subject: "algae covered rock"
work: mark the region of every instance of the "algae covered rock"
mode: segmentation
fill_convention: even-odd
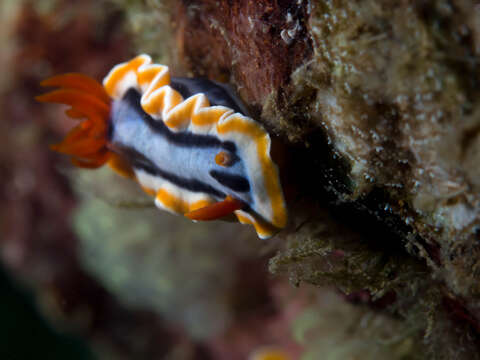
[[[478,269],[480,229],[478,172],[476,164],[480,163],[479,140],[478,33],[477,5],[472,1],[433,1],[409,2],[371,1],[355,2],[338,0],[281,2],[205,1],[170,3],[169,9],[176,46],[171,49],[179,60],[177,70],[232,83],[257,119],[264,124],[284,147],[282,166],[289,201],[292,227],[283,233],[285,247],[271,262],[272,271],[289,273],[295,283],[333,284],[348,293],[364,289],[376,300],[391,292],[396,296],[386,310],[405,319],[418,318],[420,332],[434,357],[458,352],[457,356],[477,356],[476,348],[480,318],[478,311],[480,290]]]

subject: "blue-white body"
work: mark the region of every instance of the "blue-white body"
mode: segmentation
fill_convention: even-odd
[[[220,202],[228,195],[254,206],[249,181],[250,177],[241,159],[237,154],[238,150],[235,144],[230,141],[224,142],[211,135],[205,134],[190,134],[174,132],[164,125],[162,121],[154,119],[144,112],[140,106],[140,95],[132,88],[123,98],[113,101],[111,115],[111,128],[109,141],[114,151],[127,158],[131,164],[138,178],[145,182],[145,187],[158,189],[167,181],[185,190],[195,193],[206,193]],[[227,167],[216,164],[215,157],[221,151],[228,152],[232,158],[232,164]],[[211,173],[228,176],[233,186],[226,186],[221,182],[222,176],[214,177]]]

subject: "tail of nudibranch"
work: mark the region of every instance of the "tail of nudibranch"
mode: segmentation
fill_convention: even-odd
[[[60,87],[58,89],[36,97],[36,101],[66,104],[72,107],[65,112],[70,117],[76,119],[84,119],[76,127],[69,132],[62,142],[51,146],[52,150],[70,155],[72,163],[77,166],[87,168],[97,168],[105,164],[111,158],[111,153],[107,148],[108,124],[110,114],[111,100],[100,83],[89,77],[82,74],[70,73],[52,77],[41,82],[42,86]]]

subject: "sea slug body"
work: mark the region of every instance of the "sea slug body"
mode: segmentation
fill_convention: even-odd
[[[193,220],[214,220],[234,213],[240,222],[253,225],[259,237],[268,238],[287,225],[287,213],[277,168],[270,156],[270,137],[260,124],[249,117],[244,106],[225,85],[204,79],[170,77],[168,66],[153,63],[148,55],[139,55],[130,61],[115,66],[103,81],[103,86],[87,76],[73,73],[55,76],[41,83],[45,86],[55,86],[59,89],[37,97],[38,101],[62,103],[70,106],[66,113],[71,117],[83,120],[60,143],[51,147],[55,150],[70,155],[73,163],[79,167],[96,168],[108,163],[118,173],[133,178],[149,194],[155,197],[155,204],[160,208],[173,213],[182,214]]]

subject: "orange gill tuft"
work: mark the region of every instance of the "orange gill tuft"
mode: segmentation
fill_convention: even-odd
[[[110,158],[111,154],[107,147],[108,124],[110,113],[111,101],[101,84],[94,79],[82,74],[69,73],[52,77],[41,82],[41,86],[56,86],[58,89],[36,97],[36,101],[65,104],[72,107],[65,112],[68,116],[74,119],[84,119],[66,135],[62,142],[51,146],[51,149],[71,156],[71,160],[74,165],[85,168],[97,168],[105,164]]]

